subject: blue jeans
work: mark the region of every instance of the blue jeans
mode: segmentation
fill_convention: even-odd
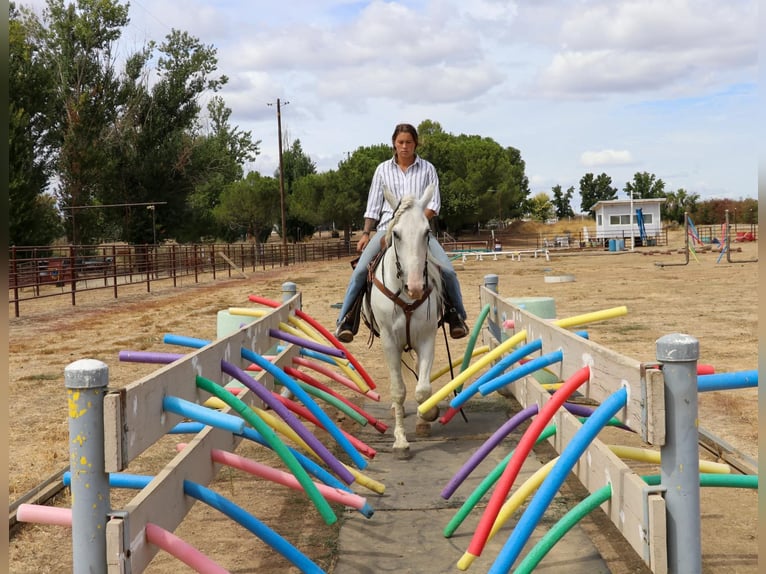
[[[357,296],[365,287],[369,264],[381,250],[380,240],[377,234],[368,243],[360,256],[356,266],[351,275],[336,325],[340,324],[349,312],[353,303]],[[446,290],[446,296],[462,318],[466,320],[467,316],[463,303],[460,287],[455,270],[449,258],[438,241],[432,237],[429,242],[429,251],[439,265]]]

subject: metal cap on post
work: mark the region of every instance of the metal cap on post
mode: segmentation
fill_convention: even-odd
[[[103,403],[108,383],[108,366],[103,362],[92,359],[82,359],[69,364],[64,371],[69,411],[69,441],[72,507],[72,527],[73,573],[107,574],[106,540],[106,525],[110,509],[109,477],[105,470],[104,448]]]
[[[491,291],[497,294],[498,290],[499,276],[495,274],[489,274],[484,276],[484,286]]]
[[[282,298],[283,302],[284,302],[295,296],[297,292],[297,284],[289,281],[282,284]]]
[[[699,344],[696,338],[683,334],[673,334],[661,337],[656,343],[656,358],[661,363],[665,383],[666,439],[661,451],[661,481],[666,490],[665,499],[667,517],[668,571],[672,573],[688,572],[693,573],[701,572],[701,541],[699,472],[697,363],[699,356]]]

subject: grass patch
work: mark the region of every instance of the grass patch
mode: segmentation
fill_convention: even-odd
[[[34,382],[45,381],[55,381],[59,380],[63,377],[62,373],[39,373],[41,374],[36,374],[24,376],[17,379],[21,382],[26,381]]]

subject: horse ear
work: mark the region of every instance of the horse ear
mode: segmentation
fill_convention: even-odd
[[[431,200],[433,196],[435,189],[435,184],[432,183],[427,186],[425,190],[419,201],[419,202],[424,209]]]
[[[383,194],[385,199],[391,207],[392,209],[396,209],[398,203],[397,199],[389,188],[386,184],[383,184]]]

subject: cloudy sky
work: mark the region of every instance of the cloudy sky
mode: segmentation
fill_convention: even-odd
[[[358,146],[388,143],[395,123],[435,120],[450,134],[476,134],[520,150],[533,193],[550,191],[553,185],[576,186],[584,173],[607,173],[620,191],[636,172],[650,171],[665,182],[667,192],[682,188],[706,198],[757,198],[757,0],[406,0],[399,1],[307,0],[130,0],[131,23],[120,43],[128,52],[151,40],[161,41],[171,28],[184,30],[218,49],[219,71],[230,78],[221,93],[233,113],[231,122],[262,141],[261,154],[247,169],[271,175],[278,164],[276,111],[267,102],[290,101],[282,110],[283,130],[291,142],[297,138],[320,171],[330,170]],[[19,3],[41,5],[42,0]]]

